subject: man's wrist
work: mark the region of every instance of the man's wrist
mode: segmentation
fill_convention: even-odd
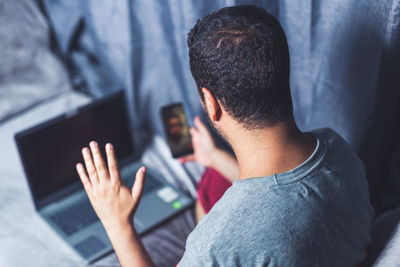
[[[111,236],[118,236],[122,234],[131,234],[131,233],[136,231],[135,229],[132,221],[119,221],[115,220],[107,223],[103,223],[103,225],[106,231],[110,237],[111,239]]]
[[[107,233],[116,254],[120,262],[121,266],[155,266],[151,258],[147,252],[141,240],[139,235],[134,227],[133,223],[120,222],[116,222],[106,226]]]

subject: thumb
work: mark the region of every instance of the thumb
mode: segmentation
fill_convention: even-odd
[[[178,158],[178,159],[181,164],[191,161],[195,161],[196,159],[194,155],[195,154],[189,154],[191,155],[184,156],[180,158]]]
[[[143,167],[139,168],[136,174],[136,176],[134,184],[131,190],[132,192],[132,196],[135,202],[135,204],[136,208],[140,201],[141,195],[142,194],[145,183],[145,176],[146,168],[145,166],[141,166]]]

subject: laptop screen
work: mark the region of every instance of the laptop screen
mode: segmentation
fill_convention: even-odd
[[[16,135],[16,139],[24,165],[26,174],[28,177],[35,202],[39,201],[47,197],[51,194],[65,188],[71,188],[75,184],[80,183],[79,177],[76,172],[75,166],[77,162],[83,162],[81,151],[82,147],[87,146],[91,140],[96,140],[101,148],[104,156],[104,145],[108,142],[113,143],[119,161],[132,157],[133,153],[133,147],[129,128],[124,92],[119,92],[80,109],[72,115],[64,115],[53,120],[40,125]]]

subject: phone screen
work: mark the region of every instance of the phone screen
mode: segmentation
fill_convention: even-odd
[[[189,131],[189,127],[187,121],[182,104],[181,103],[177,103],[162,107],[161,111],[161,115],[167,139],[167,142],[174,158],[177,158],[189,154],[193,153],[193,148],[191,138]]]

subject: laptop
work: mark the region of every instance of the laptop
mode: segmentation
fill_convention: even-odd
[[[122,90],[106,97],[16,134],[15,139],[28,182],[35,207],[40,216],[66,241],[85,262],[90,263],[112,251],[112,247],[104,229],[93,209],[87,197],[75,168],[76,162],[83,162],[81,148],[88,145],[91,140],[96,140],[103,149],[104,156],[104,146],[108,141],[114,145],[122,177],[127,187],[132,187],[136,172],[142,164],[135,156],[131,132],[129,127],[125,95]],[[134,218],[134,224],[138,233],[142,235],[186,208],[192,205],[194,201],[176,188],[166,182],[162,175],[152,168],[148,168],[145,184],[141,201]]]

